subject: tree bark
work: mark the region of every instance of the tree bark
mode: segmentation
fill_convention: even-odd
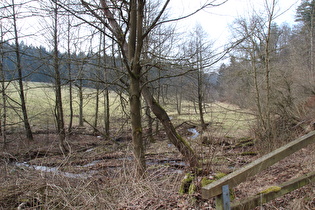
[[[140,82],[141,70],[140,61],[140,57],[142,45],[142,34],[143,12],[144,2],[141,0],[130,0],[130,30],[128,46],[128,60],[130,63],[130,73],[129,71],[130,82],[129,93],[131,123],[132,131],[132,136],[134,151],[135,158],[137,162],[136,164],[138,177],[142,177],[146,169],[145,158],[145,153],[143,145],[142,131],[141,116],[141,103],[140,96],[141,98]]]
[[[183,96],[182,92],[182,88],[178,87],[177,89],[176,87],[176,94],[175,92],[176,96],[175,94],[176,100],[176,106],[178,115],[181,115],[182,107],[182,94]],[[181,84],[182,82],[182,76],[181,78]]]
[[[194,168],[199,166],[199,163],[197,155],[195,153],[188,143],[176,132],[175,128],[166,112],[156,101],[150,92],[148,88],[149,87],[144,86],[142,89],[142,94],[147,103],[150,107],[152,111],[158,119],[159,119],[163,126],[169,139],[184,157],[185,161],[189,162],[190,166],[190,167]]]
[[[129,90],[130,98],[131,123],[132,125],[132,136],[134,148],[134,152],[137,163],[136,162],[138,176],[143,176],[145,169],[145,162],[142,136],[141,113],[141,100],[140,102],[141,91],[145,99],[149,105],[153,113],[157,116],[164,126],[167,134],[173,143],[190,163],[191,167],[198,166],[198,159],[190,146],[178,135],[167,114],[163,108],[158,105],[149,91],[145,86],[142,91],[140,87],[141,81],[141,69],[140,58],[143,48],[143,42],[145,38],[155,25],[165,10],[165,9],[169,2],[169,0],[165,2],[164,6],[160,13],[156,18],[151,26],[148,27],[147,31],[143,35],[143,18],[145,7],[144,9],[145,1],[143,0],[130,0],[129,3],[128,15],[129,24],[128,43],[125,39],[123,31],[117,21],[116,21],[105,0],[101,0],[100,2],[105,15],[112,31],[117,40],[124,58],[124,62],[129,76],[130,82]],[[85,1],[81,0],[86,7],[93,13]]]
[[[15,4],[14,0],[12,0],[13,18],[13,22],[15,41],[15,46],[16,62],[18,73],[19,90],[19,94],[21,102],[21,106],[23,117],[24,125],[27,139],[30,141],[33,141],[33,136],[30,124],[29,123],[28,115],[26,105],[24,93],[23,78],[22,72],[21,57],[20,51],[18,34],[17,29],[17,23],[15,9]]]
[[[0,34],[1,38],[0,43],[0,74],[1,84],[2,102],[2,107],[1,114],[0,127],[1,125],[0,132],[2,137],[3,143],[3,150],[6,150],[7,146],[7,140],[6,131],[7,125],[6,127],[7,115],[7,103],[6,88],[5,75],[3,67],[4,55],[3,42],[4,44],[3,35],[4,35],[2,25],[0,25]]]
[[[73,121],[74,110],[73,109],[73,89],[72,85],[73,85],[72,77],[71,60],[71,51],[70,40],[71,42],[70,34],[71,28],[70,13],[67,17],[67,23],[68,21],[67,30],[67,68],[68,72],[69,88],[69,108],[70,112],[69,117],[68,132],[70,133],[72,129]]]
[[[265,112],[266,124],[266,134],[268,139],[272,139],[273,132],[273,128],[271,124],[271,83],[270,78],[271,70],[270,63],[271,57],[270,53],[271,53],[270,45],[272,25],[274,17],[275,1],[276,0],[273,0],[271,4],[271,8],[268,8],[269,13],[268,16],[268,25],[265,43],[265,61],[264,59],[265,65],[265,71],[266,91],[266,108]]]
[[[106,138],[110,138],[110,116],[109,99],[109,91],[107,87],[106,88],[104,92],[104,116],[105,114],[104,118],[105,132]]]
[[[97,133],[97,130],[95,128],[97,128],[98,124],[99,107],[99,89],[98,84],[96,88],[96,92],[95,105],[96,103],[95,108],[95,112],[94,125],[94,133]]]
[[[84,122],[83,121],[83,117],[84,119],[83,114],[83,87],[82,76],[80,75],[79,83],[78,87],[79,97],[79,126],[82,127],[83,127]],[[83,70],[83,67],[82,68]]]
[[[155,140],[153,136],[153,119],[151,115],[151,111],[149,106],[146,102],[146,106],[145,110],[147,119],[147,134],[146,132],[147,138],[147,142],[152,143],[156,142],[155,141]]]
[[[53,34],[53,43],[54,47],[53,54],[53,66],[55,73],[55,84],[56,104],[56,115],[57,127],[59,139],[59,145],[61,150],[63,154],[67,154],[69,150],[68,149],[65,144],[66,134],[65,130],[64,117],[62,101],[61,84],[61,79],[59,65],[58,36],[58,7],[57,2],[56,0],[55,5],[55,6],[53,10],[54,17]]]
[[[106,36],[104,34],[103,39],[103,52],[104,58],[103,56],[104,62],[104,68],[105,66],[104,73],[105,84],[104,97],[104,131],[107,139],[110,139],[110,108],[109,93],[108,80],[108,70],[106,67],[106,44],[106,39],[105,41]],[[112,60],[114,68],[116,68],[115,49],[114,45],[114,41],[112,39]],[[104,32],[106,29],[106,27],[104,27]]]
[[[204,103],[203,96],[203,81],[202,79],[203,73],[201,47],[201,42],[202,41],[198,40],[197,45],[197,83],[198,101],[198,105],[200,120],[202,130],[205,130],[206,129],[206,125],[204,120],[204,116],[203,103]]]

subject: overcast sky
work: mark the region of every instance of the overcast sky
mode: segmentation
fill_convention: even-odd
[[[211,40],[223,44],[228,38],[230,33],[229,26],[236,18],[241,17],[251,16],[254,10],[258,14],[262,14],[265,10],[266,0],[228,0],[227,2],[217,7],[208,8],[189,18],[188,20],[182,21],[178,24],[178,28],[184,31],[192,30],[197,23],[201,24],[203,28],[208,34]],[[286,22],[290,25],[294,23],[295,15],[297,6],[301,4],[301,0],[277,0],[276,13],[278,16],[275,21],[280,25],[284,22]],[[170,10],[170,14],[174,16],[186,14],[190,12],[199,7],[203,3],[207,0],[171,0]],[[217,0],[214,2],[220,3],[224,2],[224,0]],[[267,2],[271,2],[271,0],[267,0]]]
[[[265,6],[266,0],[195,0],[171,0],[170,3],[168,12],[171,17],[179,17],[190,13],[198,8],[203,4],[208,1],[208,2],[221,3],[226,1],[226,3],[216,7],[211,7],[204,10],[187,19],[176,23],[180,31],[191,32],[198,22],[208,34],[210,39],[214,42],[216,48],[227,43],[230,32],[229,26],[236,18],[241,17],[251,16],[254,11],[259,14],[265,11]],[[293,24],[297,6],[301,4],[301,0],[277,0],[276,14],[280,16],[276,20],[279,25],[284,22],[291,24]],[[27,23],[24,23],[22,28],[25,29],[30,28],[32,31],[37,23],[28,20]],[[35,40],[28,38],[27,42],[34,44],[39,41],[39,37],[35,37]],[[45,40],[40,44],[45,45]],[[267,0],[269,2],[273,0]]]

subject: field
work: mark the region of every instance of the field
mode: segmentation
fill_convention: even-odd
[[[142,179],[135,178],[134,162],[128,118],[120,105],[121,97],[114,92],[110,93],[111,129],[112,138],[119,144],[114,144],[110,141],[105,141],[101,136],[93,135],[93,129],[85,124],[85,128],[77,127],[67,140],[72,152],[67,156],[63,156],[58,146],[58,138],[54,130],[54,97],[53,90],[48,84],[40,83],[26,83],[26,89],[27,103],[33,129],[36,133],[34,142],[28,143],[21,131],[22,124],[13,122],[19,122],[19,118],[16,112],[9,110],[8,119],[11,123],[8,139],[8,149],[0,151],[1,164],[0,169],[0,209],[152,209],[214,209],[214,200],[203,200],[200,195],[201,181],[204,177],[212,179],[220,174],[227,174],[234,171],[260,157],[264,152],[251,135],[251,127],[255,119],[250,110],[243,110],[233,105],[222,103],[207,103],[205,117],[209,125],[203,134],[198,124],[198,118],[192,102],[183,102],[182,115],[177,114],[175,104],[170,100],[164,105],[178,131],[190,144],[201,158],[203,172],[193,180],[197,189],[190,194],[183,194],[179,192],[181,182],[190,169],[174,146],[168,140],[162,128],[154,135],[155,143],[146,142],[146,152],[147,176]],[[294,154],[246,181],[234,189],[234,199],[239,200],[298,176],[315,170],[315,144]],[[261,209],[315,209],[315,196],[314,183],[277,199],[261,207]],[[95,110],[95,89],[84,88],[84,116],[87,121],[93,122]],[[65,87],[63,91],[65,115],[69,116],[69,96]],[[13,99],[18,100],[14,85],[7,90]],[[73,101],[75,106],[75,115],[78,115],[78,98],[76,93]],[[100,114],[101,120],[104,107],[101,101]],[[78,125],[78,117],[73,124]],[[104,122],[100,121],[100,131]]]

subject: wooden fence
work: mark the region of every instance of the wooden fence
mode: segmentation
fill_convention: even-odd
[[[315,171],[308,174],[298,178],[282,184],[278,186],[274,189],[269,192],[263,193],[246,199],[241,202],[235,203],[230,204],[229,197],[229,188],[233,188],[250,177],[258,173],[295,152],[315,142],[315,130],[289,143],[258,159],[234,172],[202,188],[202,197],[205,199],[209,199],[216,196],[216,209],[250,209],[276,198],[301,187],[305,185],[315,181]]]

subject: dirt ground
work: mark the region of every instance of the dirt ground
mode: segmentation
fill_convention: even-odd
[[[127,133],[115,139],[119,145],[114,144],[110,141],[105,141],[102,137],[82,133],[69,136],[68,142],[72,152],[66,156],[61,153],[58,144],[58,138],[54,133],[36,134],[34,142],[27,143],[23,137],[18,135],[8,135],[9,143],[7,149],[0,152],[0,180],[0,209],[156,209],[214,209],[214,199],[206,200],[201,198],[200,182],[203,177],[212,178],[218,173],[228,174],[262,156],[253,139],[245,138],[240,139],[228,137],[212,138],[202,135],[195,138],[190,138],[193,134],[184,127],[179,129],[180,133],[188,140],[203,160],[203,172],[193,180],[197,188],[195,192],[189,195],[179,193],[179,188],[182,180],[186,173],[190,172],[189,166],[183,161],[182,157],[173,145],[166,138],[164,132],[155,137],[156,143],[146,143],[147,176],[140,180],[135,177],[131,138]],[[254,195],[268,187],[278,185],[284,182],[315,170],[315,145],[311,145],[297,152],[237,186],[234,190],[235,200],[241,200],[249,196]],[[256,209],[296,209],[315,210],[315,184],[313,183],[285,195]]]

